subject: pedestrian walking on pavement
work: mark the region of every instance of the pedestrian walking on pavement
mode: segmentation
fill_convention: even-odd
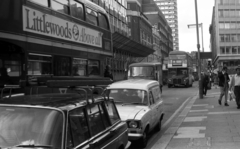
[[[227,101],[228,99],[228,95],[229,85],[228,83],[230,80],[229,76],[227,72],[227,67],[223,67],[222,71],[219,71],[218,74],[219,82],[220,92],[220,96],[218,102],[220,106],[221,104],[223,95],[224,97],[225,95],[225,104],[223,105],[228,106],[229,106]]]
[[[113,79],[113,74],[111,73],[111,69],[110,65],[107,65],[105,69],[104,76],[105,77],[107,77],[111,79],[112,81]]]
[[[237,108],[240,109],[240,64],[236,69],[236,75],[233,76],[230,83],[230,87],[229,90],[232,91],[233,89],[236,99]]]
[[[209,76],[205,73],[203,72],[202,76],[203,88],[203,95],[205,95],[206,96],[208,88],[209,80]]]

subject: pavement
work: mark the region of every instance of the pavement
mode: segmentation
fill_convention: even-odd
[[[153,149],[240,149],[240,111],[237,107],[235,101],[229,101],[229,106],[224,106],[224,96],[222,101],[222,105],[218,105],[218,100],[220,92],[218,87],[212,87],[212,89],[208,91],[207,95],[203,99],[199,99],[197,95],[191,98],[186,104],[181,112],[173,122],[170,126],[152,148]]]

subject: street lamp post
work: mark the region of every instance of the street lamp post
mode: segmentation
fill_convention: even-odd
[[[203,23],[198,24],[198,27],[202,27],[201,28],[202,42],[202,52],[204,52],[204,43],[203,38],[204,40],[203,35]],[[190,24],[189,23],[188,28],[194,27],[197,27],[197,25],[195,24]]]
[[[197,42],[198,56],[198,68],[199,84],[199,99],[202,99],[203,97],[203,88],[201,74],[201,66],[200,55],[200,51],[199,36],[199,29],[200,28],[196,27],[197,38]],[[198,24],[198,13],[197,4],[197,0],[195,0],[195,9],[196,21],[197,26]]]

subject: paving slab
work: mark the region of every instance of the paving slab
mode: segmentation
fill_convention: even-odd
[[[177,121],[171,125],[171,129],[169,129],[164,133],[173,135],[167,145],[164,149],[240,149],[240,110],[236,108],[236,101],[229,101],[229,106],[219,105],[218,103],[219,93],[220,95],[219,89],[212,88],[212,89],[208,91],[208,95],[201,99],[197,98],[190,101],[181,113],[179,119],[175,120]],[[222,102],[224,105],[224,97]]]

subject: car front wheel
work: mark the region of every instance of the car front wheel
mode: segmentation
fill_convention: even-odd
[[[161,125],[161,120],[160,118],[155,128],[156,131],[160,131],[162,126]]]
[[[147,134],[148,134],[146,129],[143,133],[143,134],[142,138],[141,138],[139,143],[140,147],[145,148],[147,145],[148,141]]]

